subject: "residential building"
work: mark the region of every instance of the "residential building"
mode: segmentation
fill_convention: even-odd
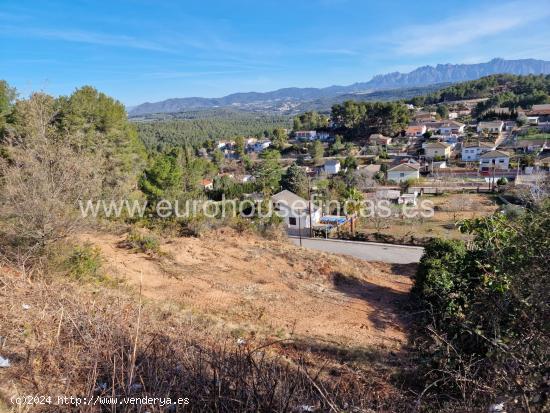
[[[463,109],[459,109],[457,112],[459,116],[469,116],[471,113],[471,109],[467,108],[461,108]]]
[[[425,127],[426,125],[427,131],[435,132],[439,131],[440,127],[446,122],[436,121],[428,121],[424,123]]]
[[[308,131],[296,131],[295,130],[294,135],[296,139],[301,140],[311,141],[316,139],[317,133],[315,130],[310,130]]]
[[[528,125],[533,126],[537,126],[539,123],[539,116],[527,116],[526,118]]]
[[[381,134],[371,134],[369,138],[370,144],[373,145],[381,145],[385,146],[391,144],[392,140],[392,138],[391,137],[387,137]]]
[[[480,156],[480,163],[479,168],[481,172],[489,172],[493,170],[509,170],[509,165],[510,155],[506,152],[498,150],[494,150],[485,153]]]
[[[464,132],[465,125],[459,122],[450,120],[452,121],[444,122],[440,125],[439,130],[440,134],[444,135],[459,134],[463,134]]]
[[[514,121],[505,121],[504,124],[504,129],[507,131],[512,131],[517,125],[518,124]]]
[[[438,170],[447,168],[447,164],[446,161],[433,161],[430,165],[430,169],[434,172],[438,171]]]
[[[415,206],[417,202],[418,192],[414,191],[413,193],[407,194],[406,193],[402,194],[399,190],[380,190],[368,195],[368,197],[378,200],[387,200],[394,203],[399,204],[411,205]]]
[[[419,125],[409,125],[406,130],[405,133],[406,136],[419,137],[423,136],[426,132],[427,130],[426,125],[421,124]]]
[[[432,135],[431,139],[437,139],[441,141],[452,145],[453,147],[458,143],[459,139],[459,135],[451,134],[449,135],[442,135],[436,136]]]
[[[545,139],[527,139],[525,140],[520,140],[514,145],[514,149],[518,152],[520,151],[526,153],[530,153],[534,152],[538,153],[544,149],[546,141]]]
[[[416,121],[433,121],[436,119],[437,113],[435,112],[419,112],[413,115],[413,119]]]
[[[464,142],[462,146],[461,155],[462,161],[468,162],[472,162],[479,161],[480,155],[487,152],[497,149],[495,143],[474,141],[475,142]]]
[[[322,215],[322,210],[311,202],[287,190],[284,190],[271,197],[271,200],[277,213],[282,217],[288,232],[295,233],[299,230],[309,229],[319,223]]]
[[[372,194],[370,194],[369,198],[373,198],[379,200],[388,200],[397,203],[401,193],[399,190],[383,189],[385,190],[379,190]]]
[[[477,132],[479,133],[483,132],[488,133],[501,133],[504,127],[504,122],[502,121],[483,121],[478,123],[477,128]]]
[[[341,168],[341,165],[339,160],[332,160],[332,159],[326,161],[323,166],[323,171],[327,174],[331,175],[338,174]]]
[[[381,171],[381,165],[377,164],[369,164],[367,165],[362,165],[358,166],[358,170],[363,170],[373,175]]]
[[[267,149],[271,145],[271,141],[267,140],[263,140],[265,141],[259,141],[254,144],[253,148],[254,152],[262,152]]]
[[[398,182],[398,183],[413,179],[419,179],[420,176],[419,171],[419,165],[411,163],[402,163],[392,168],[387,171],[387,180]]]
[[[202,179],[201,182],[201,186],[206,190],[212,190],[213,188],[213,180],[211,179]]]
[[[441,158],[447,159],[450,157],[451,153],[452,146],[450,144],[443,142],[430,142],[424,146],[425,157],[428,159],[432,159]]]
[[[528,111],[528,114],[532,116],[549,116],[550,114],[550,104],[536,104],[538,105],[533,105],[530,111]]]

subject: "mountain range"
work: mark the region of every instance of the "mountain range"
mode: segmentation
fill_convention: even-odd
[[[404,98],[431,92],[439,87],[452,83],[477,79],[484,76],[503,73],[519,75],[538,74],[550,74],[550,61],[532,59],[510,60],[495,58],[488,62],[473,64],[439,64],[435,66],[422,66],[408,73],[393,72],[374,76],[371,80],[346,86],[331,86],[323,88],[285,88],[263,93],[257,92],[234,93],[220,98],[205,98],[197,97],[175,98],[153,103],[147,102],[129,109],[129,117],[147,117],[148,115],[161,113],[168,114],[202,109],[229,108],[251,112],[292,114],[311,109],[326,110],[333,104],[349,99],[364,100],[388,100]]]

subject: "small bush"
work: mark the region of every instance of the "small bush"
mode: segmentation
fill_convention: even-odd
[[[129,233],[127,237],[126,241],[131,248],[138,250],[145,253],[160,253],[160,243],[157,237],[153,235],[149,234],[143,234],[139,232],[134,230]]]
[[[75,247],[68,257],[65,262],[68,273],[71,277],[80,280],[102,280],[105,278],[102,270],[102,261],[99,248],[88,245]]]
[[[214,222],[203,215],[197,215],[192,217],[185,219],[181,221],[181,228],[180,235],[183,236],[201,237],[215,226],[215,222]]]
[[[252,230],[252,223],[250,219],[245,218],[238,216],[237,217],[231,218],[228,223],[229,226],[234,229],[239,233],[243,233],[248,232]]]
[[[497,180],[497,185],[500,186],[504,186],[508,184],[508,179],[506,177],[502,177]]]

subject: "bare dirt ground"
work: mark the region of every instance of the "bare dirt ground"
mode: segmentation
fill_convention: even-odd
[[[208,322],[228,330],[236,337],[252,337],[305,338],[340,346],[373,347],[381,350],[398,351],[406,341],[406,329],[409,319],[405,308],[415,266],[402,266],[370,262],[301,249],[285,242],[270,241],[253,235],[238,234],[232,230],[223,229],[201,238],[180,238],[165,240],[161,246],[161,254],[153,256],[126,249],[120,246],[125,237],[103,233],[87,233],[79,236],[78,243],[90,243],[101,248],[106,273],[123,278],[136,292],[140,287],[144,298],[157,302],[168,310],[205,318]]]

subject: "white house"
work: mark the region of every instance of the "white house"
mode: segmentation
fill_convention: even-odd
[[[460,134],[464,133],[465,124],[455,121],[450,121],[448,122],[444,122],[440,125],[439,130],[442,135]]]
[[[253,147],[254,152],[262,152],[266,149],[271,145],[271,141],[267,140],[263,140],[265,141],[260,141],[255,143]]]
[[[477,128],[477,132],[479,133],[483,132],[492,133],[501,133],[504,127],[504,122],[502,121],[483,121],[478,123]]]
[[[496,149],[496,145],[494,143],[486,142],[479,142],[467,142],[463,143],[461,153],[461,157],[462,161],[469,162],[473,162],[478,161],[481,155],[486,152],[492,151]]]
[[[535,126],[539,124],[539,117],[537,116],[527,116],[527,121],[528,125],[533,126]]]
[[[300,230],[311,228],[319,223],[322,215],[322,210],[314,205],[313,203],[287,190],[284,190],[270,197],[276,211],[283,219],[286,227],[289,232],[296,232]],[[311,212],[310,209],[310,203],[311,205]]]
[[[295,138],[299,140],[306,140],[311,141],[316,139],[317,133],[315,130],[309,130],[305,131],[295,131],[294,134]]]
[[[446,161],[432,161],[430,167],[432,171],[433,172],[441,169],[445,169],[447,168],[447,164]]]
[[[493,170],[493,168],[496,170],[508,170],[510,157],[508,153],[498,150],[494,150],[485,153],[480,156],[480,163],[479,167],[481,172],[488,172]]]
[[[324,172],[330,175],[338,174],[341,168],[341,165],[339,160],[328,160],[324,163],[323,168]]]
[[[403,182],[412,179],[418,179],[420,175],[419,172],[419,168],[417,165],[409,163],[402,163],[392,168],[387,171],[387,179],[393,181],[398,182]]]
[[[420,137],[426,133],[427,129],[426,125],[422,124],[417,125],[413,124],[410,124],[405,131],[405,135],[407,136],[414,137]]]
[[[398,190],[379,190],[367,197],[379,200],[387,200],[399,204],[412,205],[416,205],[417,201],[418,192],[414,191],[413,193],[407,194],[403,194]]]

